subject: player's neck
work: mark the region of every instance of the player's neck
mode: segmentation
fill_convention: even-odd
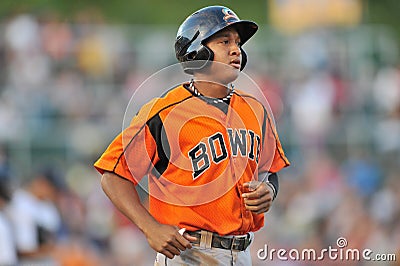
[[[225,85],[213,82],[203,81],[195,81],[194,84],[195,88],[203,95],[208,97],[217,98],[222,98],[228,95],[229,94],[229,90],[227,85]]]

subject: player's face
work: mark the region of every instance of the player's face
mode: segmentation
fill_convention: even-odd
[[[227,84],[235,80],[238,76],[240,72],[241,62],[242,57],[240,47],[240,36],[234,28],[230,27],[214,35],[206,44],[208,48],[212,50],[214,54],[214,58],[213,62],[210,67],[209,73],[212,73],[212,77],[223,84]]]

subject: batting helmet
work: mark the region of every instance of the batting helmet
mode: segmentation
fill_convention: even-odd
[[[208,39],[218,32],[230,27],[234,27],[237,31],[240,37],[242,45],[256,33],[258,26],[255,22],[243,20],[240,20],[236,14],[229,8],[222,6],[210,6],[201,9],[189,16],[180,26],[178,30],[175,42],[175,51],[177,59],[181,62],[183,68],[186,73],[193,74],[193,69],[202,69],[208,62],[213,60],[214,54],[205,44]],[[240,48],[242,54],[241,69],[242,71],[247,62],[247,56],[244,50]]]

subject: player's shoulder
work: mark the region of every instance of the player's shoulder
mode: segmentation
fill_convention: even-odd
[[[154,98],[150,101],[143,105],[138,115],[143,116],[142,118],[146,120],[150,119],[159,113],[166,109],[182,102],[194,96],[185,88],[183,84],[171,88],[162,95],[160,97]]]
[[[252,94],[249,93],[239,89],[235,89],[235,93],[239,98],[243,99],[246,103],[254,105],[252,104],[254,104],[265,109],[265,105],[262,101]]]
[[[159,97],[154,99],[150,102],[147,104],[151,104],[155,112],[157,112],[161,111],[161,110],[180,103],[194,96],[186,89],[184,84],[180,84],[168,90],[163,94]]]
[[[176,104],[189,98],[193,95],[185,88],[185,84],[181,84],[171,88],[159,97],[153,99],[152,102],[154,102],[161,107]]]

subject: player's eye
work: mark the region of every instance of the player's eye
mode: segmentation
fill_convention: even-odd
[[[241,47],[242,44],[241,41],[235,41],[228,39],[223,39],[219,42],[224,45],[228,45],[234,42],[235,42],[235,44],[239,47]]]

